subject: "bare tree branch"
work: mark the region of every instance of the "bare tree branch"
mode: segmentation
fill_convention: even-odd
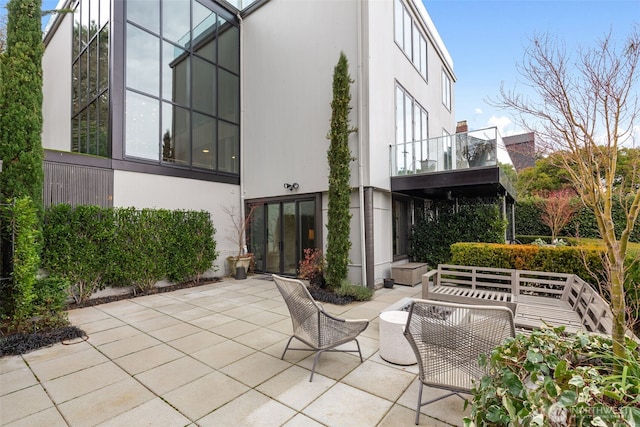
[[[606,249],[603,262],[615,320],[613,336],[615,354],[621,354],[624,341],[626,308],[624,295],[625,261],[629,236],[637,222],[640,205],[640,168],[637,163],[625,169],[626,182],[621,181],[617,168],[619,151],[635,143],[632,139],[640,110],[638,75],[640,55],[640,35],[636,28],[628,37],[624,46],[616,46],[610,32],[592,48],[581,49],[570,55],[562,44],[549,35],[534,35],[518,71],[535,93],[529,98],[513,90],[501,89],[500,98],[494,105],[515,111],[520,125],[537,133],[536,140],[546,154],[552,153],[557,166],[566,171],[582,203],[593,211]],[[613,219],[613,206],[616,198],[624,208],[626,220],[624,229],[616,231]]]

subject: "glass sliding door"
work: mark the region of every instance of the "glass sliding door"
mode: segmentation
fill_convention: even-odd
[[[267,202],[262,206],[254,211],[251,223],[250,244],[256,260],[255,271],[296,276],[298,264],[304,255],[303,249],[316,247],[318,241],[316,235],[316,200],[287,200],[281,201]]]
[[[266,269],[267,272],[280,272],[282,242],[281,235],[281,228],[280,203],[271,203],[266,205],[267,218],[266,227],[266,260],[267,258]]]
[[[298,243],[296,239],[296,203],[293,202],[282,203],[282,259],[283,261],[280,273],[288,275],[295,275],[297,272],[297,252]]]

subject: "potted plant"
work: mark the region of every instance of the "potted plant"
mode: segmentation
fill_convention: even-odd
[[[230,275],[238,279],[245,278],[246,276],[243,277],[242,271],[246,274],[253,267],[254,261],[253,254],[246,251],[246,232],[249,226],[252,215],[255,210],[260,205],[251,205],[249,211],[243,219],[240,214],[234,207],[223,207],[222,210],[230,217],[232,224],[232,229],[226,238],[235,244],[238,249],[237,255],[227,257],[227,261],[229,265]],[[244,267],[242,270],[237,267]]]

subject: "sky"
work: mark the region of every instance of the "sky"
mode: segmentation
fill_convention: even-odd
[[[467,120],[470,130],[496,126],[504,137],[524,131],[515,125],[511,111],[497,109],[489,104],[486,100],[498,98],[502,83],[506,89],[514,89],[523,94],[528,93],[522,83],[524,79],[518,74],[516,64],[522,63],[524,52],[534,34],[548,33],[564,43],[568,52],[574,51],[579,47],[587,48],[596,46],[597,41],[610,32],[615,40],[621,44],[636,25],[640,30],[640,0],[610,0],[606,1],[550,0],[525,1],[521,0],[422,0],[453,60],[456,79],[455,88],[455,121]]]
[[[586,48],[594,46],[599,39],[611,31],[613,37],[621,43],[636,25],[640,29],[640,0],[422,0],[443,41],[453,60],[456,80],[455,87],[455,121],[466,120],[470,130],[496,126],[503,137],[523,132],[515,123],[510,111],[496,109],[486,101],[498,98],[501,85],[508,89],[526,90],[515,65],[522,62],[524,52],[534,34],[548,33],[564,42],[569,53],[581,46]],[[59,0],[43,0],[43,10],[54,9]],[[4,13],[5,0],[0,0],[0,14]],[[296,0],[301,1],[328,1],[324,0]]]

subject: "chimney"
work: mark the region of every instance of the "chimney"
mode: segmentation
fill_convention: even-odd
[[[456,133],[464,133],[468,132],[468,128],[467,121],[465,120],[461,121],[458,121],[457,124],[456,129]]]

